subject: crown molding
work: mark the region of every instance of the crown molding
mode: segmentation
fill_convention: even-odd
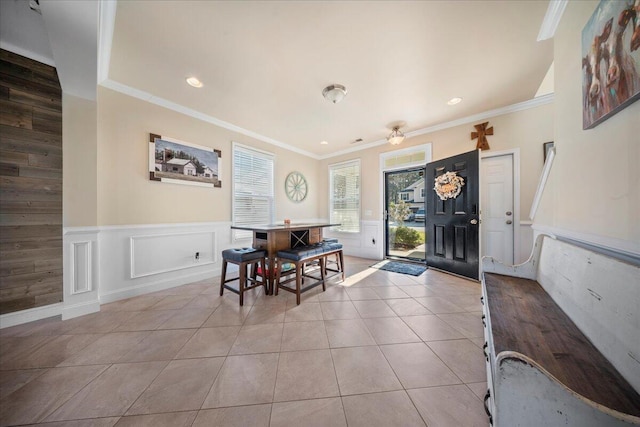
[[[22,56],[26,57],[30,59],[56,68],[55,62],[52,58],[35,53],[24,49],[14,45],[5,41],[0,41],[0,48]]]
[[[548,104],[553,102],[555,94],[551,93],[530,100],[491,110],[462,118],[428,127],[405,133],[405,137],[409,138],[442,130],[473,122],[489,119],[498,116],[529,109]],[[329,155],[319,156],[320,159],[326,159],[387,144],[386,138],[369,143],[336,152]]]
[[[538,34],[537,41],[541,41],[553,38],[564,11],[568,3],[568,0],[551,0],[549,4]]]
[[[261,141],[317,160],[320,158],[315,154],[298,148],[238,126],[214,117],[154,95],[114,81],[107,78],[99,84],[107,88],[177,112],[220,127]]]
[[[108,78],[113,37],[114,33],[117,4],[117,0],[101,0],[99,7],[99,23],[98,46],[98,82],[99,84]]]

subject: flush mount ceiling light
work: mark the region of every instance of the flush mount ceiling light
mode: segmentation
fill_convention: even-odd
[[[197,78],[195,77],[188,77],[186,80],[187,83],[191,86],[197,88],[199,88],[203,87],[203,83]]]
[[[404,138],[405,140],[405,135],[399,130],[399,126],[395,126],[392,131],[387,138],[387,140],[390,144],[394,145],[398,145],[403,142]]]
[[[452,106],[457,104],[461,102],[462,100],[463,99],[459,97],[455,97],[451,99],[446,103],[451,106]]]
[[[338,84],[333,84],[324,88],[322,92],[323,96],[328,100],[335,104],[341,101],[346,96],[347,92],[345,86]]]
[[[321,141],[320,144],[323,145],[328,145],[328,142],[326,141]]]

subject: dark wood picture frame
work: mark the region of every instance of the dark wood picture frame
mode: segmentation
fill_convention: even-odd
[[[549,150],[554,147],[554,142],[553,141],[549,142],[543,143],[543,159],[545,163],[547,158]]]
[[[149,142],[149,180],[178,184],[221,188],[222,184],[220,178],[222,174],[220,160],[222,151],[150,133]]]

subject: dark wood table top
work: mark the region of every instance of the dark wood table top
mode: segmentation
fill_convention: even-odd
[[[231,228],[232,229],[262,232],[279,231],[292,231],[303,230],[313,228],[321,228],[337,226],[341,224],[331,223],[293,223],[291,224],[262,224],[256,225],[240,226],[232,225]]]

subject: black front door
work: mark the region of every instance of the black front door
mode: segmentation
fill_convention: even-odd
[[[477,280],[479,276],[479,214],[480,210],[479,201],[479,151],[474,151],[433,162],[427,164],[425,176],[425,193],[426,260],[428,266]],[[436,193],[434,187],[436,178],[448,172],[453,172],[464,180],[460,193],[456,196],[442,200]]]

